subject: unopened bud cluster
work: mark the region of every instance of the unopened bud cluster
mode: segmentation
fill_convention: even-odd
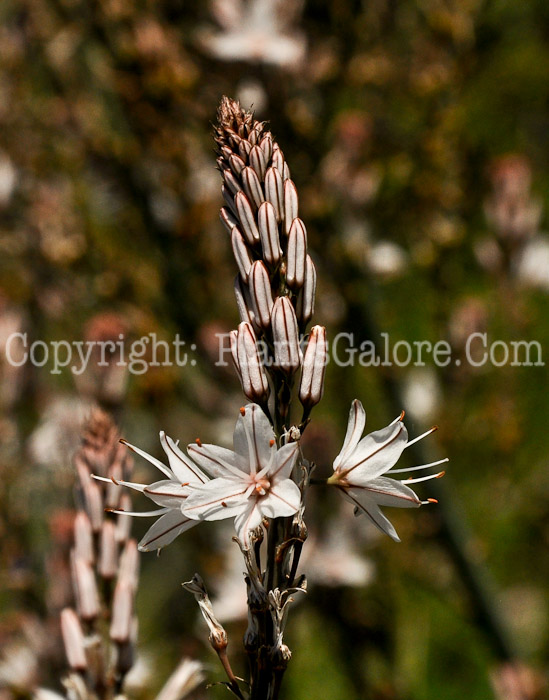
[[[313,315],[316,285],[316,268],[308,252],[306,227],[298,215],[298,194],[283,153],[264,123],[255,120],[252,113],[244,111],[237,102],[224,97],[220,105],[215,138],[218,149],[217,163],[223,178],[222,192],[225,204],[220,213],[221,219],[230,235],[232,248],[239,272],[235,282],[235,294],[241,322],[237,330],[231,334],[231,352],[246,397],[265,406],[270,393],[268,374],[289,386],[297,371],[303,369],[299,397],[307,412],[321,399],[326,357],[326,330],[318,326],[312,330],[304,357],[300,344],[300,339]],[[272,354],[270,362],[264,364],[257,344],[262,339]]]
[[[130,518],[105,512],[114,509],[127,510],[130,504],[129,497],[116,482],[130,478],[133,461],[124,446],[119,443],[116,427],[108,415],[96,410],[92,415],[84,432],[82,444],[74,459],[78,477],[77,493],[79,506],[74,523],[74,544],[71,554],[71,570],[76,608],[64,608],[61,617],[61,628],[68,664],[72,671],[85,671],[90,691],[120,682],[133,665],[137,622],[135,617],[134,604],[137,590],[139,562],[136,541],[129,538]],[[92,473],[111,478],[112,482],[98,482],[91,478]],[[107,631],[104,638],[98,633],[102,630]],[[108,628],[103,623],[106,618],[109,622]]]

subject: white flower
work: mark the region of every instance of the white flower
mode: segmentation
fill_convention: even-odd
[[[405,485],[443,476],[444,472],[414,479],[406,479],[405,483],[382,475],[399,473],[429,468],[447,461],[447,459],[408,469],[391,470],[404,449],[434,431],[436,427],[409,442],[407,430],[402,421],[404,414],[384,428],[369,434],[361,439],[366,420],[366,415],[361,402],[355,399],[351,408],[347,431],[342,449],[333,464],[334,472],[327,482],[339,488],[345,497],[355,505],[355,514],[365,513],[376,527],[396,541],[400,540],[393,526],[380,510],[379,506],[414,507],[437,501],[433,498],[422,502],[409,486]]]
[[[182,508],[191,490],[192,485],[203,484],[210,479],[183,453],[175,442],[163,432],[160,432],[160,440],[169,462],[169,467],[151,455],[123,440],[121,442],[155,466],[168,478],[148,485],[132,482],[118,481],[114,483],[139,491],[148,497],[161,508],[153,511],[141,512],[117,511],[112,512],[139,517],[160,516],[146,533],[138,545],[138,549],[145,552],[161,548],[169,544],[180,534],[197,524],[195,520],[191,519],[182,513]],[[109,482],[112,480],[103,477],[93,476],[98,480]]]
[[[269,420],[257,404],[248,404],[242,411],[235,428],[233,440],[234,451],[214,445],[192,444],[188,446],[188,452],[197,463],[214,478],[206,483],[194,486],[184,506],[183,513],[190,518],[202,520],[216,520],[234,517],[237,536],[248,547],[248,532],[261,524],[264,517],[273,518],[293,515],[301,506],[301,492],[296,484],[290,477],[298,452],[298,444],[294,442],[277,448],[274,432]]]

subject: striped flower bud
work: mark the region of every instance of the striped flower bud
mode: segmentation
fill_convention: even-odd
[[[244,161],[239,155],[233,154],[229,151],[229,155],[228,159],[231,169],[236,176],[239,176],[246,165]]]
[[[264,260],[271,265],[277,264],[282,255],[280,244],[278,228],[275,211],[274,207],[270,201],[266,201],[260,207],[258,213],[258,222]]]
[[[248,247],[239,229],[235,226],[232,231],[231,236],[231,243],[236,263],[243,281],[247,283],[250,270],[253,261]]]
[[[233,228],[238,224],[238,221],[232,212],[226,207],[222,207],[220,211],[220,218],[225,227],[230,234]]]
[[[284,229],[286,234],[289,234],[293,222],[298,216],[298,195],[296,187],[292,180],[288,179],[284,183]]]
[[[236,212],[240,222],[242,232],[247,243],[252,246],[260,240],[259,230],[256,223],[253,209],[249,199],[243,192],[239,192],[235,197],[234,203],[236,208]]]
[[[87,515],[84,511],[78,511],[74,523],[74,538],[76,555],[87,562],[92,564],[94,560],[93,533],[90,521]]]
[[[243,391],[247,398],[254,402],[263,403],[267,401],[270,391],[264,367],[261,360],[255,334],[250,324],[244,322],[239,325],[237,333],[237,359]]]
[[[266,164],[269,163],[271,159],[273,151],[273,141],[271,133],[267,132],[263,137],[259,145],[264,155]]]
[[[307,254],[306,263],[305,280],[298,301],[296,311],[299,322],[304,327],[312,317],[314,312],[314,308],[316,287],[316,268],[311,258]]]
[[[122,544],[128,540],[131,532],[131,518],[123,514],[117,516],[116,523],[116,530],[115,534],[117,543]],[[128,493],[124,492],[121,496],[119,506],[120,511],[132,511],[132,506],[131,499]]]
[[[288,243],[286,280],[288,285],[294,290],[298,290],[303,286],[305,279],[307,252],[307,237],[305,227],[301,219],[297,218],[293,222],[289,232]]]
[[[236,216],[237,212],[234,199],[228,187],[224,185],[221,187],[223,198],[228,209]]]
[[[272,167],[267,170],[265,177],[265,190],[266,198],[273,205],[277,221],[277,222],[281,222],[284,211],[284,188],[282,175],[276,167]]]
[[[272,327],[274,344],[275,366],[287,374],[291,374],[299,368],[301,361],[301,355],[299,345],[299,334],[296,316],[293,306],[288,297],[285,296],[277,298],[274,304],[272,315]]]
[[[250,202],[258,209],[264,200],[263,191],[257,174],[252,167],[247,167],[242,170],[241,177],[244,191],[246,194]]]
[[[314,326],[311,329],[309,338],[303,360],[303,366],[299,392],[299,399],[304,407],[309,410],[321,400],[324,388],[324,379],[327,360],[327,352],[326,329],[321,326]]]
[[[115,588],[112,607],[112,616],[110,628],[110,638],[115,642],[119,644],[127,643],[131,639],[133,615],[134,599],[135,591],[129,583],[124,581],[118,581]]]
[[[271,317],[271,313],[273,306],[273,301],[269,276],[266,266],[262,261],[255,261],[252,265],[249,275],[249,289],[255,318],[260,326],[265,329],[270,326]]]
[[[235,297],[241,321],[249,322],[255,330],[261,330],[257,322],[249,290],[246,284],[242,282],[242,281],[239,275],[235,278],[234,287]]]
[[[251,148],[249,159],[250,165],[254,170],[257,174],[260,179],[264,178],[267,167],[267,162],[264,154],[262,150],[259,146],[255,145]]]
[[[230,344],[231,354],[234,366],[240,378],[241,378],[239,365],[238,362],[237,349],[237,345],[238,331],[233,329],[230,333]]]
[[[73,552],[71,558],[72,581],[79,614],[82,619],[86,621],[91,621],[97,618],[100,610],[99,597],[95,577],[90,564],[86,561],[77,556]]]
[[[105,520],[102,527],[100,542],[100,552],[98,564],[98,574],[105,579],[112,579],[116,576],[118,565],[118,547],[116,539],[115,524],[112,520]]]
[[[68,664],[72,670],[81,671],[85,671],[88,667],[85,651],[85,638],[78,618],[74,610],[66,608],[61,611],[61,630],[65,652]]]
[[[238,180],[230,169],[225,169],[223,172],[223,177],[226,184],[230,191],[233,195],[242,190],[242,188]]]
[[[137,589],[139,574],[139,556],[136,541],[132,539],[128,541],[120,557],[120,564],[118,574],[118,580],[127,583],[135,590]]]

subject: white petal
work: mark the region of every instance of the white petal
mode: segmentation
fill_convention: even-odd
[[[144,458],[156,467],[166,475],[170,479],[174,478],[174,476],[170,469],[156,458],[137,447],[131,444],[124,440],[120,440],[120,442],[136,453]]]
[[[247,484],[241,480],[222,478],[217,478],[202,486],[194,488],[188,497],[183,509],[184,514],[193,519],[208,520],[218,520],[233,517],[240,513],[247,503]]]
[[[339,468],[351,484],[365,486],[367,482],[379,476],[387,471],[396,463],[407,443],[407,430],[402,422],[397,422],[382,429],[369,434],[360,441],[353,452],[341,463]]]
[[[282,480],[288,479],[294,467],[299,449],[298,443],[294,442],[283,446],[277,452],[273,467],[266,472],[271,478],[272,481],[276,482]]]
[[[347,430],[342,449],[334,461],[333,466],[334,470],[339,466],[354,449],[358,443],[365,427],[366,419],[366,414],[362,404],[359,400],[355,399],[352,404],[349,417]]]
[[[138,549],[143,552],[159,549],[171,543],[178,535],[196,525],[198,521],[187,518],[179,511],[172,510],[161,517],[155,522],[147,532],[139,543]]]
[[[190,488],[187,486],[182,486],[178,481],[162,480],[149,485],[144,490],[144,494],[157,504],[172,509],[181,509],[181,505],[190,493]]]
[[[231,474],[242,477],[242,472],[237,465],[237,457],[233,451],[216,445],[204,444],[197,445],[193,443],[188,445],[187,449],[192,458],[196,462],[207,472],[212,476],[222,478],[230,476]]]
[[[245,509],[235,518],[235,528],[237,533],[237,537],[242,541],[245,547],[249,546],[248,534],[250,530],[256,528],[261,524],[263,516],[259,507],[258,507],[258,498],[252,498]]]
[[[290,516],[297,512],[301,505],[301,492],[298,486],[290,479],[285,479],[273,486],[265,497],[260,499],[259,505],[262,515],[272,518]]]
[[[241,459],[242,468],[249,472],[254,473],[264,468],[270,464],[272,452],[276,450],[275,435],[269,419],[257,404],[247,404],[244,409],[244,415],[239,417],[235,429],[233,438],[234,450]]]
[[[382,506],[405,507],[419,507],[421,502],[413,490],[400,481],[385,477],[379,477],[368,482],[364,488],[376,503]]]
[[[163,448],[168,458],[170,466],[177,479],[182,483],[204,483],[208,481],[208,477],[202,473],[200,469],[186,456],[174,441],[162,431],[160,433],[160,440]]]
[[[395,542],[401,542],[394,527],[381,511],[373,499],[363,490],[349,488],[351,489],[340,489],[346,498],[352,502],[355,506],[357,514],[365,514],[372,523],[380,530],[391,537]]]

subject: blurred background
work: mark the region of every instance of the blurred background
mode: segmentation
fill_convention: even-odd
[[[113,413],[123,437],[160,457],[159,429],[182,441],[230,442],[242,391],[231,368],[216,367],[218,337],[239,322],[232,292],[235,270],[228,236],[217,217],[222,201],[211,132],[220,97],[229,94],[268,122],[290,165],[319,278],[315,322],[364,340],[449,341],[455,357],[464,357],[467,338],[475,331],[505,342],[535,339],[549,359],[549,235],[545,231],[549,175],[549,5],[543,0],[307,0],[215,0],[193,4],[177,0],[2,0],[0,14],[0,699],[28,697],[37,686],[59,690],[63,656],[59,641],[58,613],[71,599],[67,560],[72,534],[75,473],[71,460],[94,402]],[[307,430],[306,453],[325,477],[342,442],[351,399],[363,400],[372,430],[386,425],[404,407],[412,436],[436,422],[441,429],[428,442],[436,457],[451,457],[440,505],[415,511],[387,511],[403,541],[399,546],[352,518],[351,507],[323,492],[314,493],[308,513],[310,532],[302,567],[309,577],[309,595],[292,610],[285,640],[293,651],[282,697],[342,700],[528,699],[545,697],[544,675],[549,658],[549,452],[547,366],[437,366],[427,357],[424,367],[328,367],[325,396]],[[226,622],[235,672],[246,675],[240,645],[245,626],[240,556],[224,527],[210,522],[177,539],[160,556],[141,555],[139,660],[131,691],[133,697],[151,698],[183,654],[206,661],[210,681],[223,679],[191,597],[179,585],[198,570],[209,585],[219,617]],[[52,375],[51,367],[13,366],[6,360],[6,343],[13,332],[28,333],[28,341],[136,339],[151,333],[168,342],[179,332],[196,364],[183,367],[152,367],[139,376],[109,363],[76,376],[67,369]],[[137,458],[134,480],[153,481],[152,466]],[[151,522],[131,523],[138,538]],[[208,697],[227,697],[224,687],[213,687]],[[135,497],[134,508],[148,511],[150,503]]]

